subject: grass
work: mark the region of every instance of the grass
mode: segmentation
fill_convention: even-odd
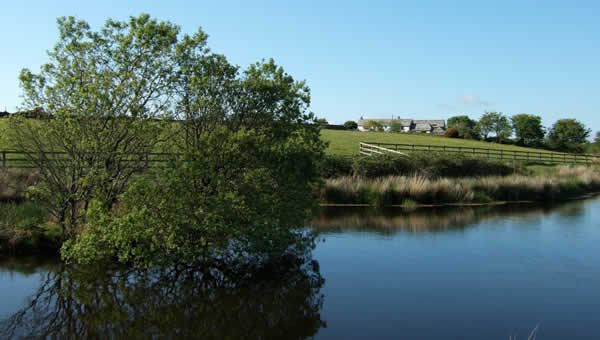
[[[0,254],[17,254],[43,252],[57,252],[60,246],[60,231],[54,226],[47,224],[48,216],[45,210],[36,204],[29,202],[19,203],[11,202],[9,203],[0,203]]]
[[[543,152],[551,153],[550,151],[523,147],[513,145],[501,144],[463,139],[456,139],[424,134],[408,134],[377,132],[344,131],[340,130],[322,130],[321,135],[323,140],[330,143],[326,153],[341,155],[355,155],[359,154],[359,142],[373,142],[386,143],[411,144],[449,146],[497,149],[512,151]]]
[[[452,179],[446,178],[432,179],[421,176],[393,176],[371,179],[356,177],[344,177],[327,180],[321,198],[322,203],[341,204],[367,204],[379,206],[402,205],[409,201],[411,206],[418,204],[471,203],[487,203],[499,201],[529,201],[544,202],[565,200],[580,195],[600,190],[600,173],[595,168],[582,166],[578,167],[559,166],[543,175],[535,176],[514,175],[501,177],[496,176],[473,178],[460,178]]]

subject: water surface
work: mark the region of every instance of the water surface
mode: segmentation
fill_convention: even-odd
[[[86,270],[66,268],[56,261],[37,258],[5,259],[0,261],[0,335],[23,336],[121,336],[144,338],[155,336],[214,338],[245,338],[336,339],[369,338],[442,339],[508,339],[510,335],[525,340],[532,329],[539,325],[537,339],[600,339],[600,200],[596,199],[552,207],[510,206],[476,208],[422,209],[413,211],[334,208],[326,209],[311,224],[320,237],[313,255],[314,262],[281,275],[265,274],[237,280],[212,278],[189,271],[152,271],[141,274],[127,271]]]

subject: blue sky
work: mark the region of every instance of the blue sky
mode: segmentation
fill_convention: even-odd
[[[5,2],[0,13],[0,79],[0,109],[14,110],[21,100],[17,77],[23,66],[36,71],[47,59],[46,52],[57,40],[56,17],[74,15],[89,22],[94,29],[100,27],[107,18],[124,20],[129,16],[144,13],[179,24],[185,32],[194,32],[200,25],[209,35],[209,45],[213,51],[226,55],[232,63],[244,66],[261,59],[272,57],[297,79],[305,79],[312,91],[312,111],[332,122],[342,123],[347,120],[357,120],[361,115],[387,117],[394,115],[418,119],[446,118],[458,114],[467,114],[477,119],[486,111],[500,111],[506,114],[528,113],[541,115],[546,126],[561,118],[577,118],[595,131],[600,130],[599,106],[596,101],[600,91],[600,22],[597,18],[600,8],[599,1],[326,1],[163,1],[49,1]]]

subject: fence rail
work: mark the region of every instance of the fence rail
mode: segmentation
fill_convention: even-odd
[[[375,142],[360,142],[360,153],[365,155],[389,153],[403,153],[403,154],[415,152],[435,152],[452,153],[469,155],[491,159],[526,161],[548,163],[600,163],[600,155],[586,154],[562,153],[546,151],[533,152],[516,150],[493,149],[472,147],[429,145],[407,144],[381,143]]]
[[[62,162],[64,167],[68,167],[70,160],[67,153],[63,152],[51,152],[29,153],[14,151],[0,151],[0,169],[26,169],[37,168],[41,165],[47,163],[53,163]],[[133,164],[137,167],[147,168],[152,167],[166,167],[168,162],[174,157],[180,156],[179,154],[169,153],[127,153],[122,155],[121,163],[128,163]],[[93,155],[93,151],[88,154]]]

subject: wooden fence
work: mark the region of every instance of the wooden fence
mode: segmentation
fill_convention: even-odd
[[[368,142],[360,142],[360,153],[366,155],[374,154],[393,153],[434,152],[451,153],[469,155],[491,159],[527,161],[531,162],[552,163],[600,163],[600,155],[586,154],[564,153],[545,151],[533,152],[516,150],[494,149],[472,147],[429,145],[403,144]]]
[[[69,161],[68,154],[63,152],[47,152],[30,154],[14,151],[0,151],[0,169],[20,169],[37,168],[38,166],[33,164],[56,163],[63,163],[61,166],[68,167]],[[174,157],[178,156],[177,154],[165,153],[129,153],[122,156],[121,163],[129,163],[136,167],[166,167],[168,162]],[[34,162],[31,161],[34,157]]]

